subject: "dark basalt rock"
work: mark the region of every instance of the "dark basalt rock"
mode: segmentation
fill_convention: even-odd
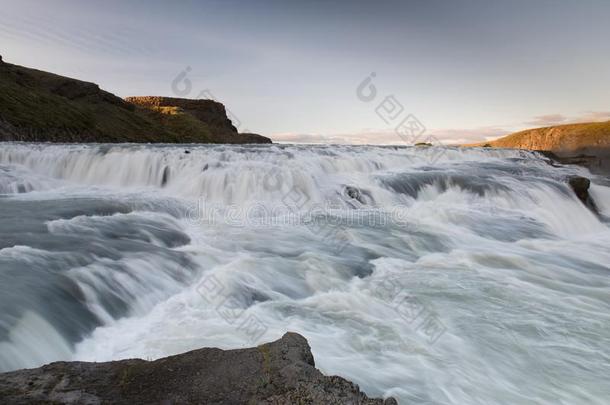
[[[554,166],[563,165],[576,165],[583,166],[589,168],[597,161],[597,157],[583,154],[576,155],[572,156],[560,156],[551,151],[545,151],[540,150],[535,151],[547,158],[550,164]]]
[[[352,200],[354,200],[361,204],[367,204],[372,202],[373,200],[371,193],[367,190],[363,190],[353,186],[345,186],[343,190],[344,196]]]
[[[562,165],[576,165],[585,167],[594,174],[601,175],[608,178],[610,177],[610,150],[603,148],[595,148],[593,147],[586,150],[587,153],[567,154],[562,154],[560,155],[551,151],[539,150],[534,151],[545,157],[550,165],[555,167],[559,167]]]
[[[586,178],[578,176],[573,176],[568,178],[568,183],[573,190],[581,201],[584,202],[590,197],[588,192],[590,185],[590,180]]]
[[[578,176],[570,176],[567,180],[570,186],[580,201],[593,211],[597,213],[597,208],[594,202],[589,193],[590,184],[590,180],[584,177]]]
[[[347,186],[344,188],[344,192],[349,198],[354,199],[362,203],[363,203],[363,200],[359,189],[355,187],[351,186]]]
[[[324,375],[316,369],[313,356],[305,338],[295,333],[287,333],[280,340],[253,348],[226,351],[212,348],[206,348],[153,361],[129,360],[101,363],[69,362],[57,362],[36,369],[24,370],[0,374],[0,403],[13,404],[49,403],[58,404],[98,404],[102,403],[125,404],[288,404],[368,404],[391,405],[398,403],[393,399],[371,399],[359,390],[358,386],[340,377]]]
[[[272,140],[266,137],[259,134],[251,133],[239,133],[233,137],[235,137],[235,141],[239,143],[252,144],[271,144]]]

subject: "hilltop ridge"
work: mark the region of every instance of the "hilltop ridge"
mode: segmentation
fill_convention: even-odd
[[[463,145],[467,147],[477,147],[512,148],[532,150],[545,152],[545,154],[563,163],[571,163],[580,164],[587,167],[593,172],[610,173],[610,121],[604,122],[581,123],[530,129],[514,133],[492,141]]]
[[[530,129],[513,133],[493,141],[471,144],[465,146],[481,146],[488,145],[492,147],[518,148],[523,149],[552,151],[558,154],[564,154],[585,153],[602,148],[610,148],[610,121],[605,122],[601,122],[570,124]]]

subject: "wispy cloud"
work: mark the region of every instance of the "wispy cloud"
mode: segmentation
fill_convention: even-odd
[[[610,111],[584,111],[581,115],[569,117],[561,114],[552,114],[537,116],[531,121],[524,122],[527,126],[542,127],[565,124],[589,122],[601,122],[610,120]]]
[[[610,120],[610,111],[586,111],[583,115],[573,120],[573,122],[601,122]]]
[[[474,128],[432,129],[426,132],[418,141],[427,142],[427,137],[433,136],[435,140],[447,145],[456,144],[466,144],[493,140],[514,132],[534,127],[543,127],[556,125],[589,122],[601,122],[610,120],[610,111],[585,111],[581,115],[572,117],[557,113],[535,116],[532,120],[516,124],[478,127]],[[279,133],[270,135],[275,142],[288,143],[300,143],[311,144],[315,143],[332,144],[363,144],[394,145],[403,143],[400,137],[391,129],[381,130],[366,129],[357,132],[332,134],[314,133]]]
[[[24,41],[28,41],[51,47],[62,47],[75,49],[92,55],[98,52],[105,54],[114,54],[118,56],[137,54],[150,55],[153,51],[149,44],[134,45],[128,40],[139,33],[128,25],[120,25],[114,24],[111,29],[101,32],[82,23],[68,26],[60,24],[54,19],[40,15],[14,15],[12,16],[0,16],[0,36],[6,36]]]
[[[392,130],[375,130],[368,129],[357,132],[349,133],[330,134],[284,133],[278,133],[270,136],[275,142],[288,143],[301,143],[310,144],[314,143],[335,144],[367,144],[390,145],[399,145],[405,142]],[[472,129],[439,129],[431,130],[420,137],[417,141],[426,142],[430,141],[429,137],[434,137],[435,142],[439,141],[444,144],[459,144],[484,140],[489,140],[497,138],[507,134],[512,131],[499,127],[480,127]]]
[[[547,126],[556,125],[565,122],[567,119],[567,117],[561,114],[550,114],[546,115],[537,116],[531,121],[526,122],[526,124],[534,126]]]
[[[399,144],[403,141],[393,131],[389,130],[363,130],[363,131],[351,133],[328,134],[308,133],[278,133],[271,136],[274,141],[288,143],[313,143],[336,144]]]
[[[486,141],[495,139],[511,133],[512,129],[501,126],[486,126],[472,129],[454,129],[434,130],[430,133],[445,144],[459,144],[470,143],[480,141]]]

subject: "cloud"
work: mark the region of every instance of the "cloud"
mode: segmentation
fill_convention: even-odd
[[[403,141],[391,130],[364,130],[358,132],[350,133],[328,134],[285,133],[274,134],[270,136],[275,142],[294,143],[313,143],[336,144],[399,144]]]
[[[574,119],[573,122],[602,122],[610,120],[610,111],[586,111],[583,115],[579,117]]]
[[[524,122],[527,126],[542,127],[564,124],[568,124],[590,122],[601,122],[610,120],[610,111],[587,111],[579,116],[568,117],[561,114],[552,114],[537,116],[531,121]]]
[[[530,121],[515,125],[508,125],[488,126],[473,128],[430,129],[416,141],[420,142],[441,143],[446,145],[475,143],[489,141],[502,137],[511,133],[530,128],[585,122],[598,122],[610,120],[610,111],[586,111],[581,116],[570,117],[560,114],[551,114],[536,116]],[[406,143],[391,129],[376,130],[372,129],[365,129],[357,132],[330,134],[312,133],[281,133],[270,135],[275,142],[286,143],[313,144],[319,143],[324,144],[365,144],[388,145],[398,145]]]
[[[471,129],[453,129],[435,130],[431,131],[431,135],[435,136],[438,139],[444,144],[462,144],[493,140],[511,133],[512,131],[502,127],[496,126],[487,126]]]
[[[556,125],[560,123],[565,122],[568,118],[561,114],[549,114],[545,115],[537,116],[531,121],[526,122],[526,124],[534,126],[539,126],[539,127]]]
[[[284,133],[273,134],[271,137],[275,142],[286,143],[301,143],[310,144],[314,143],[335,144],[362,144],[395,145],[406,144],[392,129],[380,130],[372,130],[368,129],[352,133],[328,134]],[[490,126],[491,127],[481,127],[473,129],[437,129],[429,130],[416,140],[418,142],[424,142],[448,144],[460,144],[495,139],[511,132],[503,128]]]

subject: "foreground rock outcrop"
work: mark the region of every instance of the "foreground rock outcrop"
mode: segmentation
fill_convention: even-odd
[[[394,399],[370,399],[354,384],[340,377],[327,377],[316,369],[313,357],[306,339],[296,333],[287,333],[280,340],[253,348],[225,351],[211,347],[153,361],[127,360],[103,363],[61,362],[53,363],[40,368],[0,374],[0,403],[21,404],[41,403],[48,404],[98,404],[102,403],[127,404],[344,404],[398,404]]]
[[[98,85],[4,62],[0,56],[0,141],[71,142],[202,143],[272,143],[269,138],[253,134],[239,134],[227,116],[224,106],[212,100],[194,100],[163,98],[136,98],[141,99],[162,99],[170,102],[157,105],[130,102],[101,89]]]

